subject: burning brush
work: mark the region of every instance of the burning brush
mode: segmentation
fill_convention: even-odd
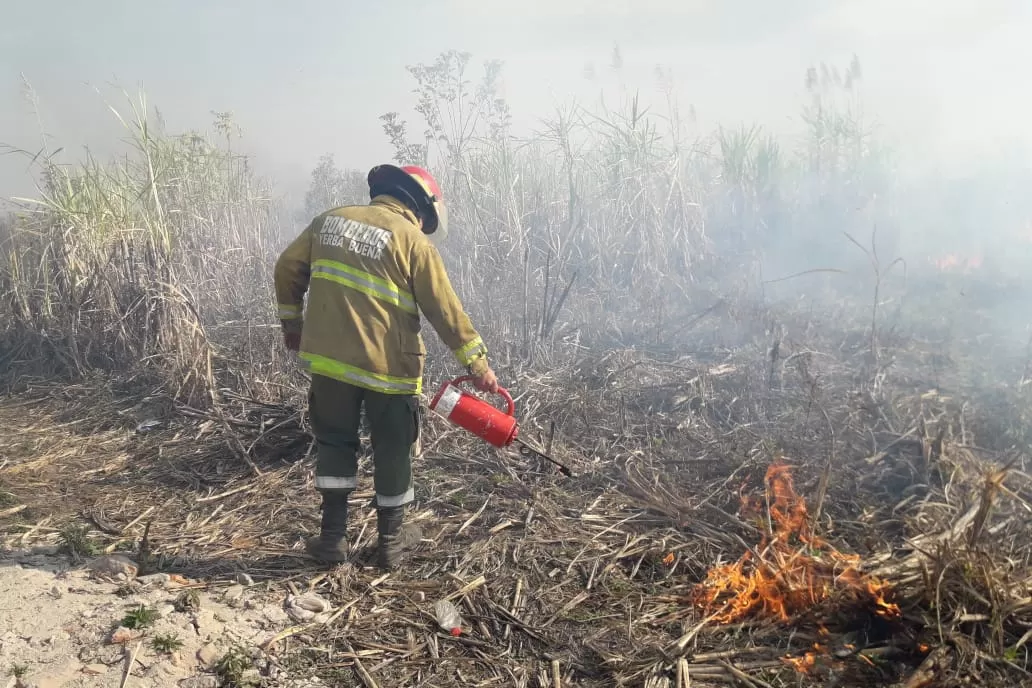
[[[771,619],[785,621],[802,612],[812,611],[816,605],[834,600],[852,607],[865,606],[877,616],[890,622],[901,618],[901,608],[885,599],[891,592],[889,585],[860,573],[858,556],[843,554],[812,532],[805,501],[795,492],[789,466],[777,461],[767,469],[765,501],[743,495],[741,514],[765,521],[765,535],[757,548],[744,554],[737,562],[711,569],[703,582],[696,586],[692,595],[692,602],[718,623],[726,624],[752,619]],[[814,663],[816,655],[827,651],[822,643],[814,648],[818,651],[799,659],[785,659],[802,672]]]
[[[940,257],[928,259],[940,272],[959,272],[967,274],[975,271],[981,268],[983,263],[982,256],[978,255],[967,257],[956,254],[947,254]]]

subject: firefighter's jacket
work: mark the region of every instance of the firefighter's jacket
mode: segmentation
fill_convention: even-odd
[[[452,287],[438,251],[422,231],[414,214],[392,196],[380,195],[368,205],[337,208],[318,216],[283,252],[276,263],[274,280],[280,320],[285,333],[301,333],[300,356],[310,372],[379,392],[395,394],[420,394],[426,350],[420,332],[420,310],[461,364],[478,374],[487,369],[487,349]],[[307,291],[307,308],[302,309]]]

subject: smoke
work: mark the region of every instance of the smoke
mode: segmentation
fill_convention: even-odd
[[[763,2],[481,2],[450,0],[398,14],[395,9],[318,3],[299,11],[194,7],[198,14],[153,9],[118,15],[49,12],[42,4],[18,7],[15,21],[48,27],[49,41],[34,41],[4,29],[0,86],[10,107],[0,110],[2,142],[33,153],[44,147],[66,163],[82,159],[84,145],[100,160],[124,154],[123,134],[104,103],[119,96],[106,81],[143,85],[170,132],[211,128],[212,111],[232,111],[244,135],[235,145],[287,200],[285,235],[320,202],[355,197],[355,179],[394,154],[379,117],[390,111],[409,123],[408,142],[423,145],[430,125],[407,68],[457,46],[473,54],[465,76],[474,90],[485,58],[503,60],[491,97],[505,101],[511,160],[537,145],[541,188],[523,188],[518,204],[496,199],[498,212],[523,212],[523,220],[484,217],[480,186],[456,176],[445,193],[467,205],[457,224],[494,223],[478,240],[506,243],[503,231],[570,232],[557,251],[585,285],[620,285],[646,304],[662,289],[626,276],[646,259],[634,241],[648,245],[664,270],[696,288],[705,272],[714,300],[730,288],[763,302],[831,306],[847,296],[860,314],[878,282],[887,313],[912,325],[934,308],[944,331],[970,328],[1018,341],[1027,325],[1025,276],[1032,265],[1032,210],[1027,123],[1032,111],[1022,80],[1032,55],[1025,38],[1032,27],[1032,9],[1020,1],[938,2],[934,13],[918,1],[867,0]],[[0,194],[33,195],[35,182],[22,156],[1,156]],[[533,205],[571,179],[578,187],[570,217]],[[592,244],[585,238],[609,221],[630,239]],[[463,251],[460,234],[445,245],[459,270],[476,270]],[[510,189],[526,178],[529,157],[513,167]],[[565,154],[553,124],[571,125]],[[707,266],[690,252],[704,248],[719,259]],[[55,55],[54,44],[77,53],[74,64]],[[466,170],[488,176],[488,156]],[[694,312],[707,305],[694,293],[684,310]],[[550,248],[529,238],[542,263]],[[39,98],[26,99],[22,71]],[[524,268],[511,260],[499,267],[517,274]],[[253,27],[213,33],[212,25]],[[649,178],[635,193],[630,176]],[[643,157],[613,162],[632,149]],[[157,38],[152,26],[159,20],[167,31]],[[554,192],[546,203],[570,203]],[[489,318],[490,304],[472,304]],[[524,249],[519,236],[506,250]],[[577,170],[566,175],[566,154]],[[972,308],[988,319],[971,320]]]

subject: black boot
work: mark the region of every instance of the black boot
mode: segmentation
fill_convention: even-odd
[[[404,560],[406,551],[418,544],[421,538],[421,530],[416,524],[404,524],[405,505],[397,507],[377,507],[378,541],[378,566],[385,571],[392,571]]]
[[[326,562],[337,563],[347,562],[349,553],[349,547],[346,537],[346,531],[348,516],[348,499],[349,493],[323,493],[321,530],[320,535],[308,539],[306,543],[306,549],[309,555]]]

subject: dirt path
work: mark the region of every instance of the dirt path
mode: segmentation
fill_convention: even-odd
[[[0,665],[4,674],[0,686],[45,688],[182,686],[186,688],[215,688],[220,667],[233,671],[253,685],[296,687],[322,685],[317,679],[289,676],[289,672],[256,648],[300,620],[296,605],[279,593],[245,579],[195,587],[164,573],[129,580],[100,580],[87,564],[77,566],[51,550],[8,551],[0,554]],[[119,627],[142,606],[150,612],[142,629]],[[128,682],[122,681],[130,656],[133,660]]]
[[[84,457],[101,465],[120,460],[131,440],[124,428],[79,428],[75,418],[66,421],[50,405],[0,399],[0,688],[154,687],[179,686],[190,688],[216,687],[220,665],[254,685],[295,687],[324,685],[316,679],[294,676],[257,647],[305,618],[289,604],[290,596],[284,590],[242,574],[228,574],[200,582],[167,572],[141,576],[129,565],[133,538],[107,547],[103,541],[91,556],[70,556],[60,530],[85,504],[74,485]],[[125,629],[126,619],[138,621],[136,629]]]
[[[220,658],[228,641],[257,641],[267,625],[286,617],[285,613],[272,607],[246,610],[233,608],[207,593],[200,597],[201,607],[195,612],[174,610],[175,590],[167,589],[160,574],[131,588],[126,582],[106,582],[92,578],[85,566],[72,567],[70,561],[49,550],[5,552],[0,562],[0,660],[12,683],[47,688],[82,686],[120,686],[127,654],[136,653],[130,684],[138,686],[168,686],[206,670],[205,661]],[[111,640],[123,618],[141,605],[161,616],[145,629]],[[165,642],[170,654],[154,650],[155,639]],[[206,685],[201,681],[181,685]]]

